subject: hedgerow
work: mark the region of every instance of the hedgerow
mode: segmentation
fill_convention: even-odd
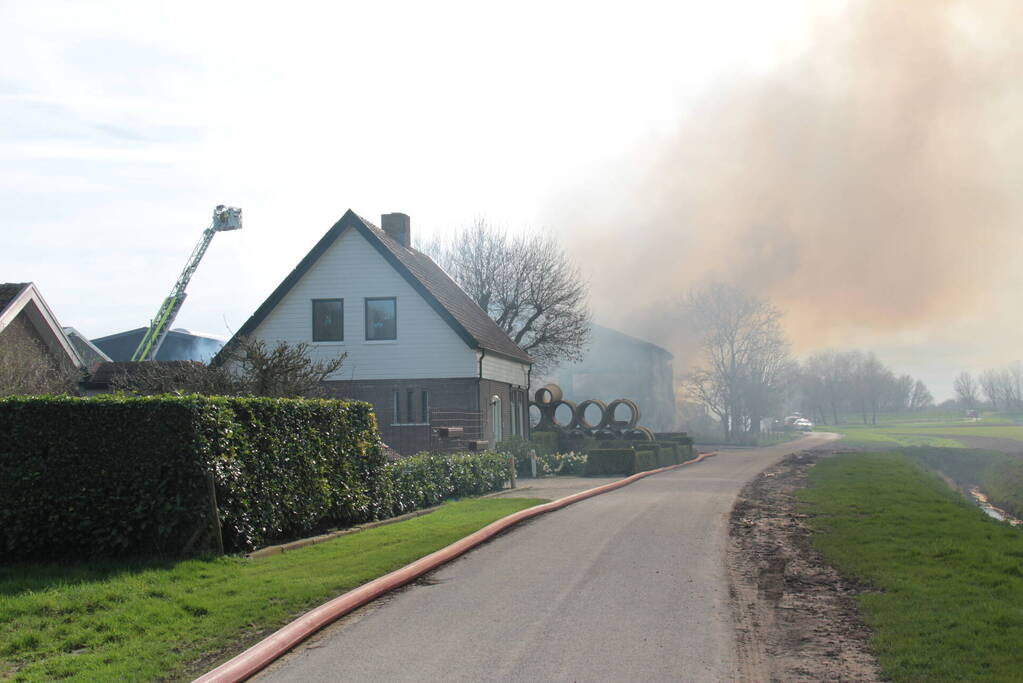
[[[500,489],[509,475],[506,455],[494,452],[447,454],[422,453],[387,464],[382,475],[381,504],[388,515],[397,515],[417,509],[436,505],[447,499],[476,495]]]
[[[13,397],[0,400],[0,546],[6,559],[51,558],[56,559],[128,554],[175,554],[204,521],[208,504],[206,473],[217,459],[232,460],[234,419],[226,400],[192,397],[169,399],[161,397],[129,398]]]
[[[236,550],[249,549],[274,539],[300,534],[325,525],[341,526],[377,518],[387,507],[380,502],[384,461],[371,408],[365,403],[321,400],[205,397],[195,395],[139,397],[107,396],[86,399],[63,397],[17,397],[0,400],[0,549],[5,560],[68,559],[124,555],[180,555],[210,528],[208,478],[212,472],[226,548]]]
[[[367,403],[312,399],[163,396],[41,397],[0,399],[0,551],[4,560],[73,559],[130,555],[176,556],[199,548],[211,527],[208,479],[212,476],[225,549],[244,550],[334,527],[344,527],[501,488],[508,475],[506,457],[497,453],[439,455],[423,454],[388,464],[384,458],[371,407]]]

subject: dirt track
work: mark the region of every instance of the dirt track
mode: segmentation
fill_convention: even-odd
[[[807,472],[820,457],[827,457],[832,451],[818,450],[794,454],[760,474],[743,489],[731,513],[729,550],[730,596],[734,613],[742,681],[881,681],[876,662],[866,646],[870,633],[861,620],[854,597],[864,589],[839,576],[810,545],[811,531],[796,509],[793,492],[804,485]]]

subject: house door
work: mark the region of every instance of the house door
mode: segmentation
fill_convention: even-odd
[[[494,440],[495,444],[503,440],[502,423],[501,398],[495,395],[490,399],[492,414],[491,416],[493,427]]]

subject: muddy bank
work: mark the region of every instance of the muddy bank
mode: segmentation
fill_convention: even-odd
[[[854,597],[865,589],[843,578],[810,546],[811,531],[797,510],[793,492],[804,485],[807,472],[820,457],[827,457],[832,451],[818,450],[795,454],[760,475],[744,488],[731,513],[729,555],[731,601],[736,623],[736,635],[744,681],[882,681],[867,644],[870,633],[862,621]]]

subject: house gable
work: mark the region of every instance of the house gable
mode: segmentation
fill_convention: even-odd
[[[279,295],[275,292],[276,301],[244,335],[264,340],[311,344],[311,357],[317,360],[347,353],[347,358],[340,371],[329,379],[340,380],[401,379],[478,376],[477,354],[456,327],[440,313],[423,292],[374,245],[377,241],[348,225],[327,244],[318,243],[314,261],[306,265]],[[343,307],[343,340],[338,342],[312,342],[312,301],[323,299],[341,299]],[[395,297],[397,336],[396,340],[376,341],[366,339],[366,298]]]
[[[19,324],[34,334],[45,346],[50,354],[57,362],[83,368],[83,361],[60,326],[52,312],[33,283],[0,283],[0,335],[12,324]]]

